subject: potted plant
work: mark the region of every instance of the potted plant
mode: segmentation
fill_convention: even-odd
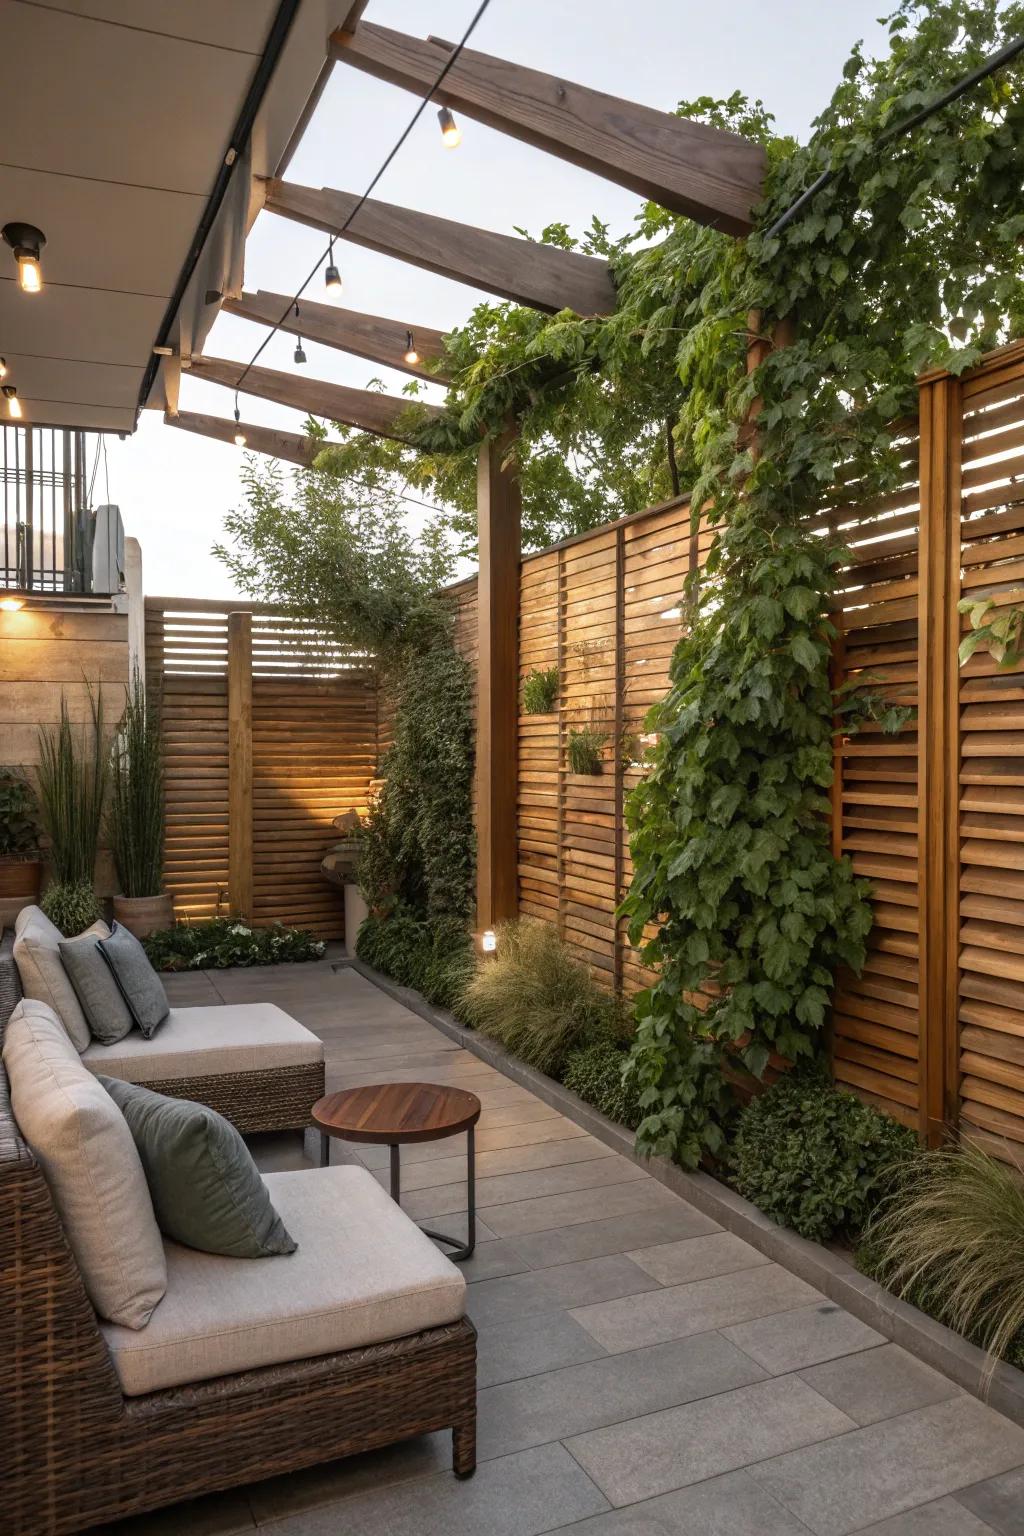
[[[100,915],[94,891],[95,867],[107,780],[107,767],[103,736],[103,691],[90,692],[91,735],[80,741],[70,719],[66,699],[62,692],[58,725],[39,728],[38,792],[41,820],[49,845],[48,852],[53,881],[44,894],[41,906],[59,928],[73,917],[76,923],[89,913]]]
[[[321,871],[331,884],[343,886],[345,911],[345,930],[349,943],[350,952],[354,953],[354,941],[360,927],[368,914],[367,906],[358,882],[357,873],[364,852],[366,840],[362,821],[357,811],[349,810],[334,818],[332,825],[342,834],[341,839],[328,850],[321,864]]]
[[[34,792],[23,771],[13,767],[2,767],[0,771],[0,925],[8,919],[8,908],[12,918],[21,907],[38,901],[42,868],[39,847],[38,805]]]
[[[159,721],[156,709],[148,701],[140,671],[134,670],[128,698],[111,753],[111,793],[107,830],[122,892],[113,898],[113,918],[139,938],[170,928],[174,920],[173,899],[163,886],[164,834],[165,822],[163,768]]]

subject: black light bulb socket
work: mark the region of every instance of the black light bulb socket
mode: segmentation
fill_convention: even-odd
[[[16,258],[26,257],[39,261],[42,248],[46,243],[46,237],[36,226],[22,222],[8,222],[0,231],[3,239],[12,249]]]
[[[325,268],[325,286],[328,288],[342,288],[342,280],[338,267],[332,262]]]
[[[294,353],[294,362],[297,364],[304,364],[308,361],[303,348],[301,336],[299,338]]]
[[[17,396],[17,387],[11,384],[4,384],[2,387],[2,392],[5,398],[9,400]]]

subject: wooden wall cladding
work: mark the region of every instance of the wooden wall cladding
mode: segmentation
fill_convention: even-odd
[[[344,809],[366,810],[368,785],[376,770],[378,747],[377,693],[374,676],[360,659],[345,655],[315,628],[256,605],[223,605],[147,599],[147,667],[150,684],[160,691],[167,786],[167,881],[180,915],[198,918],[231,911],[232,868],[245,867],[243,913],[260,926],[276,922],[304,927],[325,938],[339,938],[344,931],[342,893],[322,879],[319,866],[325,850],[338,838],[330,823]],[[250,616],[245,626],[247,650],[251,648],[251,707],[245,727],[251,761],[250,809],[242,822],[252,841],[248,850],[231,847],[232,758],[229,740],[229,608]]]

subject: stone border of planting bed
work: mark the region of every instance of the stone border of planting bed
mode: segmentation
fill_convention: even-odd
[[[355,958],[334,962],[334,969],[353,969],[458,1044],[526,1088],[607,1145],[644,1168],[653,1177],[720,1224],[811,1285],[885,1337],[897,1343],[1018,1424],[1024,1426],[1024,1372],[1002,1361],[986,1378],[986,1355],[982,1350],[862,1274],[841,1255],[775,1223],[739,1194],[708,1174],[689,1172],[664,1159],[637,1157],[632,1132],[607,1118],[553,1079],[513,1057],[499,1045],[460,1024],[451,1013],[428,1004],[418,992],[398,984]]]

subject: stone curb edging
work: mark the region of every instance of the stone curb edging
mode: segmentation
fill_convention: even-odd
[[[985,1352],[862,1274],[842,1256],[775,1223],[739,1194],[705,1173],[692,1173],[662,1158],[642,1158],[635,1153],[633,1134],[596,1110],[553,1079],[513,1057],[499,1045],[460,1024],[451,1013],[429,1004],[418,992],[398,984],[356,959],[335,962],[335,968],[350,968],[471,1053],[527,1089],[608,1146],[645,1169],[651,1176],[714,1220],[811,1285],[853,1315],[1019,1425],[1024,1426],[1024,1372],[1002,1361],[987,1376]]]

